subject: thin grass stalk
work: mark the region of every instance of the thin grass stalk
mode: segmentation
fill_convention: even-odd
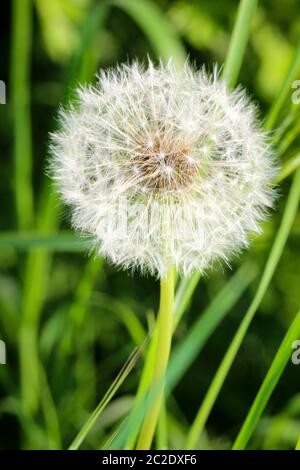
[[[287,152],[287,151],[293,143],[297,138],[300,132],[300,121],[297,121],[294,126],[290,129],[282,139],[279,145],[278,144],[277,152],[280,156]]]
[[[282,120],[280,124],[274,130],[272,137],[272,140],[274,145],[278,145],[281,140],[285,134],[292,125],[297,118],[298,114],[298,110],[296,106],[291,107],[293,106],[290,105],[289,113],[288,111],[287,114]]]
[[[147,343],[147,337],[144,342],[140,348],[135,348],[119,372],[100,402],[81,429],[72,442],[67,450],[77,450],[80,446],[92,428],[104,409],[109,403],[126,378],[134,367],[143,351]]]
[[[12,37],[11,60],[11,90],[13,114],[14,163],[14,181],[15,203],[18,228],[22,230],[26,230],[33,226],[33,200],[32,177],[32,147],[31,124],[30,99],[30,74],[32,34],[32,0],[13,0],[12,5]]]
[[[236,84],[237,80],[244,56],[250,32],[251,23],[256,11],[258,0],[241,0],[239,6],[238,12],[233,31],[223,71],[223,77],[226,81],[229,87],[233,88]]]
[[[36,248],[42,248],[51,252],[76,253],[86,253],[86,252],[90,246],[90,242],[82,240],[80,237],[70,232],[50,233],[52,234],[46,233],[47,234],[32,232],[23,232],[9,231],[7,232],[1,232],[0,237],[0,246],[5,248],[10,247],[20,252],[26,252]]]
[[[250,409],[232,448],[234,450],[243,450],[249,441],[262,414],[287,364],[290,360],[291,354],[291,346],[295,340],[299,338],[300,330],[300,310],[295,317],[286,334],[277,352],[265,378]]]
[[[280,172],[278,175],[275,179],[274,183],[277,184],[281,182],[293,173],[300,165],[300,154],[297,154],[285,162],[285,163],[282,167]]]
[[[62,449],[61,433],[60,429],[60,425],[58,415],[48,381],[47,377],[46,372],[40,363],[40,374],[42,385],[41,402],[41,406],[43,413],[48,437],[49,441],[49,450],[58,450]]]

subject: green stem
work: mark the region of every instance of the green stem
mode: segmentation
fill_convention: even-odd
[[[174,293],[174,271],[172,268],[165,278],[161,280],[160,305],[158,319],[158,335],[153,372],[153,385],[159,387],[156,394],[155,398],[150,410],[147,415],[141,430],[137,445],[137,449],[148,450],[151,446],[164,393],[164,388],[163,381],[166,373],[170,352],[173,327]]]
[[[300,436],[297,442],[295,450],[300,450]]]
[[[13,114],[14,158],[15,171],[14,182],[16,212],[19,229],[28,229],[32,225],[33,217],[33,199],[31,175],[32,175],[32,153],[31,130],[30,103],[30,86],[29,82],[32,27],[32,7],[31,0],[14,0],[12,11],[12,32],[11,67],[11,82]]]
[[[223,71],[223,77],[231,88],[235,86],[241,66],[250,32],[251,21],[253,18],[255,13],[258,0],[241,0],[236,21],[235,24],[229,48]]]

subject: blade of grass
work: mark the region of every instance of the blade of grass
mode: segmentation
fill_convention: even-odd
[[[12,5],[12,37],[11,60],[11,88],[13,119],[14,155],[14,183],[16,214],[19,229],[25,230],[31,227],[33,222],[33,194],[31,176],[32,178],[32,148],[31,125],[30,100],[30,68],[31,52],[32,30],[32,0],[13,0]]]
[[[274,126],[278,117],[280,111],[291,89],[291,85],[293,81],[300,66],[300,41],[296,49],[289,68],[287,74],[286,74],[278,94],[271,107],[267,115],[265,122],[265,129],[272,129]]]
[[[239,6],[237,16],[234,27],[223,71],[223,77],[226,81],[229,87],[233,88],[236,84],[239,73],[242,63],[250,33],[251,23],[256,11],[257,4],[257,0],[241,0]]]
[[[281,182],[293,173],[300,165],[300,155],[298,154],[285,162],[280,172],[276,178],[274,183],[278,183]]]
[[[297,442],[295,450],[300,450],[300,436]]]
[[[109,312],[116,316],[122,321],[135,345],[138,346],[143,342],[146,336],[146,332],[142,324],[133,309],[128,306],[125,301],[120,300],[120,301],[109,295],[99,292],[93,296],[96,301],[93,301],[93,305],[97,305],[100,306]]]
[[[296,106],[290,106],[290,110],[285,117],[284,116],[281,122],[274,130],[272,138],[274,144],[277,145],[281,140],[284,135],[287,131],[292,125],[299,116],[298,110]]]
[[[147,337],[146,339],[140,348],[135,348],[113,382],[100,402],[69,446],[68,450],[77,450],[80,446],[96,422],[103,411],[134,367],[143,351],[144,347],[145,347],[147,342]]]
[[[91,247],[91,239],[83,239],[71,232],[63,232],[51,234],[47,233],[43,234],[40,230],[38,233],[26,232],[2,232],[0,235],[0,247],[11,247],[20,251],[26,251],[35,248],[41,248],[53,252],[85,252]]]
[[[278,146],[277,151],[278,155],[282,155],[287,152],[287,151],[299,135],[300,133],[300,121],[296,121],[295,125],[287,132],[281,140],[280,144]]]
[[[251,322],[267,290],[279,261],[286,243],[287,239],[296,215],[300,193],[300,169],[298,169],[294,176],[293,182],[291,187],[281,223],[267,261],[264,271],[254,298],[243,319],[223,359],[206,394],[189,432],[186,443],[186,448],[190,449],[194,447],[197,441],[198,437],[202,432],[212,408],[217,398],[248,329]]]
[[[151,336],[151,340],[147,350],[146,351],[146,357],[143,368],[137,391],[135,398],[134,406],[131,414],[133,415],[139,412],[139,410],[143,405],[147,390],[149,389],[152,379],[152,375],[153,367],[155,356],[155,352],[157,345],[158,335],[158,331],[156,327],[154,330],[154,334],[150,335]],[[135,426],[134,432],[128,433],[125,444],[125,450],[131,450],[134,448],[136,441],[140,428],[139,426]],[[142,425],[142,421],[138,424]]]
[[[260,418],[283,372],[291,356],[291,348],[293,341],[299,338],[300,330],[300,310],[289,328],[277,352],[265,378],[260,388],[245,420],[233,446],[233,450],[243,450],[249,441]]]
[[[44,416],[49,444],[49,450],[58,450],[62,449],[60,426],[58,416],[51,392],[48,382],[47,378],[46,373],[42,365],[40,363],[40,375],[42,384],[41,391],[42,389],[41,398],[41,405]]]
[[[157,56],[165,62],[167,62],[171,57],[178,66],[182,66],[186,59],[186,54],[181,42],[173,30],[172,25],[168,22],[158,6],[154,2],[147,0],[112,0],[111,3],[123,10],[137,23],[151,44]]]

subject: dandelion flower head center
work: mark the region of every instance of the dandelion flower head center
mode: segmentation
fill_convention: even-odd
[[[148,132],[149,138],[140,142],[137,136],[136,149],[132,154],[132,167],[136,180],[136,184],[140,187],[155,191],[173,191],[186,189],[192,185],[195,176],[198,170],[198,160],[191,155],[192,150],[191,147],[184,138],[176,136],[161,135],[157,132]]]

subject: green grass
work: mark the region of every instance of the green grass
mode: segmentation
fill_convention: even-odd
[[[32,141],[30,99],[31,92],[30,87],[31,65],[32,27],[33,6],[31,0],[13,0],[12,3],[11,74],[10,80],[11,84],[13,123],[14,153],[14,182],[15,204],[18,228],[24,230],[32,228],[33,222],[33,199],[32,176]]]
[[[241,450],[245,448],[272,394],[287,364],[291,359],[291,346],[295,340],[299,339],[300,331],[300,310],[289,328],[283,340],[278,349],[273,361],[263,382],[258,392],[240,431],[234,443],[233,448],[235,450]]]
[[[258,51],[253,35],[271,34],[275,44],[280,36],[285,49],[293,50],[290,41],[294,33],[283,35],[275,18],[282,6],[274,8],[262,0],[240,0],[239,5],[224,1],[215,11],[212,2],[133,0],[114,0],[92,1],[81,10],[80,4],[65,0],[51,4],[65,20],[64,25],[57,23],[57,31],[64,27],[70,33],[73,23],[78,25],[70,35],[69,60],[56,63],[46,55],[38,21],[39,12],[33,0],[13,0],[11,23],[9,110],[0,130],[4,137],[4,153],[11,148],[12,158],[3,164],[3,190],[13,197],[4,197],[3,221],[0,236],[0,332],[8,347],[9,366],[0,366],[0,419],[4,419],[3,447],[9,435],[9,447],[47,449],[134,449],[148,409],[154,404],[161,384],[151,387],[158,331],[155,324],[158,286],[153,281],[119,273],[101,258],[96,258],[89,253],[91,239],[79,237],[68,228],[61,205],[46,175],[45,136],[40,131],[46,114],[56,115],[57,109],[52,103],[68,105],[75,96],[74,90],[81,83],[93,82],[96,69],[136,57],[146,60],[148,55],[165,63],[171,58],[181,68],[189,54],[197,67],[203,63],[224,62],[222,75],[230,88],[237,86],[240,72],[267,109],[264,125],[271,137],[282,166],[274,182],[281,185],[275,214],[266,227],[266,232],[254,240],[254,246],[246,258],[236,259],[232,275],[224,268],[206,276],[196,273],[189,278],[177,280],[172,331],[174,338],[166,379],[166,391],[158,421],[154,447],[164,449],[170,448],[229,447],[231,425],[243,423],[232,449],[261,448],[268,444],[300,448],[299,430],[295,432],[289,417],[285,417],[279,442],[267,438],[272,431],[265,423],[281,418],[280,413],[269,416],[266,408],[290,358],[292,341],[299,338],[300,312],[288,328],[286,319],[299,308],[298,280],[299,216],[297,212],[300,193],[299,144],[299,108],[289,102],[293,81],[300,76],[300,43],[296,46],[286,72],[281,66],[282,81],[275,98],[264,95],[263,78],[266,68],[262,56],[269,36]],[[246,361],[249,350],[240,348],[245,339],[264,345],[263,370],[267,372],[259,390],[251,389],[254,399],[248,410],[245,399],[251,386],[233,366],[238,354]],[[279,48],[273,51],[279,60],[268,66],[268,77],[278,81],[278,64],[284,61]],[[225,353],[216,371],[212,368],[215,344]],[[227,341],[237,317],[241,322],[227,349]],[[227,392],[236,396],[236,408],[232,414]],[[192,409],[196,409],[206,389],[206,394],[195,417],[189,423]],[[223,47],[229,37],[228,24],[234,24],[227,53]],[[295,394],[293,377],[286,371],[290,391]],[[209,416],[218,399],[218,416]],[[281,408],[285,406],[284,395],[278,398]],[[220,394],[227,379],[229,389]],[[247,333],[256,314],[260,316]],[[51,131],[57,126],[54,121],[50,123]],[[295,32],[295,19],[289,18]],[[233,388],[240,379],[239,390]],[[206,429],[208,417],[212,426]]]

